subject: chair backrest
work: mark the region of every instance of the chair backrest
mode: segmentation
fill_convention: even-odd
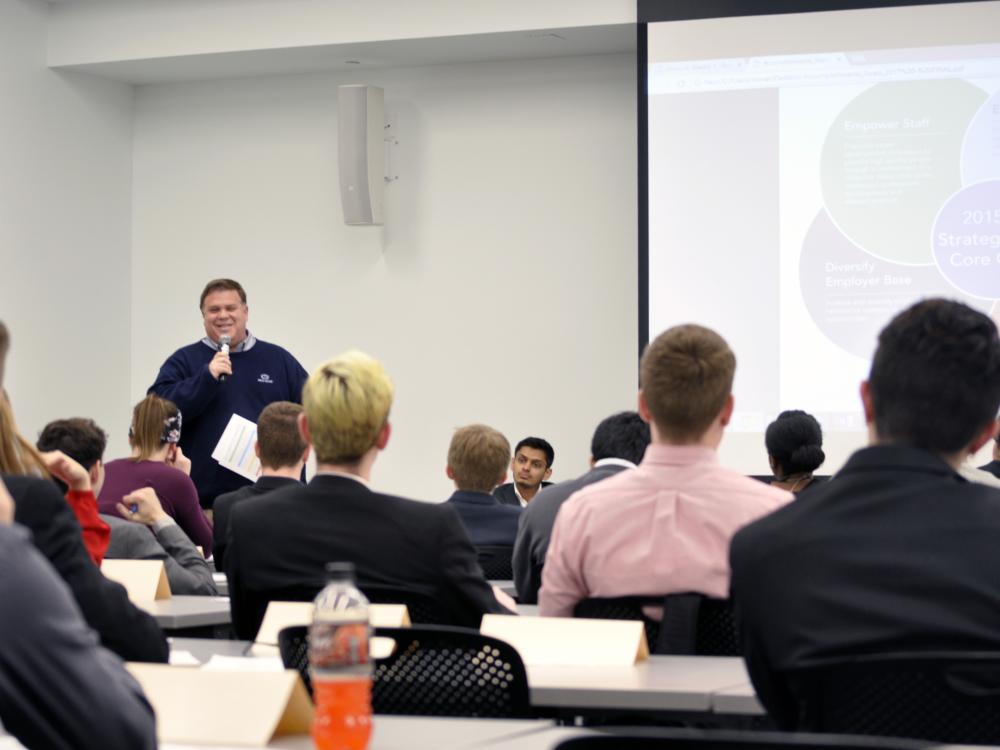
[[[374,713],[391,714],[464,717],[523,718],[532,717],[526,670],[520,655],[510,644],[468,628],[438,627],[377,628],[375,635],[394,639],[396,647],[392,655],[376,662],[372,691]]]
[[[604,728],[601,733],[568,738],[556,744],[554,750],[681,750],[921,750],[926,744],[910,740],[847,736],[755,731],[714,730],[649,727]]]
[[[612,598],[588,598],[577,603],[574,610],[574,617],[600,619],[625,620],[638,620],[643,622],[646,633],[647,642],[651,651],[655,648],[660,636],[660,621],[647,616],[644,612],[644,608],[651,607],[661,608],[663,604],[663,596],[625,596]]]
[[[289,626],[278,632],[278,646],[283,665],[287,669],[294,669],[298,671],[311,697],[313,691],[309,669],[308,644],[308,626]]]
[[[469,629],[438,626],[409,628],[376,628],[375,636],[391,638],[397,645],[389,657],[374,661],[372,703],[374,712],[385,714],[505,718],[527,718],[532,716],[526,670],[519,654],[510,644]],[[284,667],[298,671],[310,695],[312,691],[308,653],[308,626],[292,626],[280,631],[278,637],[279,650]]]
[[[512,562],[513,546],[478,546],[476,550],[479,562],[487,580],[512,580],[513,576]]]
[[[697,593],[668,594],[663,600],[663,618],[661,625],[659,639],[654,648],[654,653],[681,655],[716,656],[740,656],[742,651],[731,601],[713,598]]]
[[[397,586],[362,583],[359,587],[371,603],[390,604],[406,604],[409,613],[410,621],[415,624],[449,625],[452,621],[446,609],[434,598],[428,594],[414,589]]]
[[[785,673],[798,703],[798,727],[803,730],[916,738],[935,742],[1000,744],[1000,652],[937,652],[863,655],[847,659],[819,663]]]

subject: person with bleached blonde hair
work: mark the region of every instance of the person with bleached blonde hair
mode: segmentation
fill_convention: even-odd
[[[395,388],[380,362],[360,351],[350,351],[326,361],[311,373],[304,387],[299,427],[305,442],[315,450],[318,472],[307,485],[284,487],[232,509],[226,565],[234,629],[240,638],[253,638],[269,602],[295,591],[300,595],[319,591],[325,584],[326,562],[352,561],[360,588],[383,585],[407,588],[429,596],[439,603],[441,614],[454,625],[477,628],[483,613],[507,613],[482,575],[474,549],[455,510],[448,505],[417,502],[373,490],[370,485],[374,463],[391,439],[390,411]]]

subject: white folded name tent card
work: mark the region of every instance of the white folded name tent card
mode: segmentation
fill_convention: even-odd
[[[126,588],[129,599],[133,602],[148,602],[171,598],[171,592],[163,561],[157,560],[106,559],[102,562],[101,571],[106,577],[121,584]]]
[[[643,622],[635,620],[601,620],[597,619],[513,616],[487,614],[483,617],[480,630],[482,634],[491,636],[507,642],[514,646],[527,666],[628,666],[648,658],[649,654]]]
[[[252,656],[261,657],[272,656],[277,653],[278,633],[286,627],[311,624],[314,607],[311,602],[287,602],[271,601],[268,605],[265,615],[250,651]],[[369,622],[372,627],[411,627],[407,606],[401,604],[369,604]],[[369,647],[371,657],[376,659],[388,657],[395,649],[395,642],[387,638],[371,637]]]
[[[310,602],[294,602],[270,601],[254,642],[261,645],[278,645],[278,632],[287,627],[311,624],[314,605]],[[411,623],[406,605],[397,604],[370,604],[369,609],[369,622],[372,627],[409,627]]]
[[[142,687],[157,716],[157,732],[160,742],[199,745],[266,746],[274,737],[309,733],[314,709],[299,675],[295,670],[271,671],[213,671],[157,664],[130,663],[126,666]]]

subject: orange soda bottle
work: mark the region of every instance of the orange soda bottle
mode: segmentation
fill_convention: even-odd
[[[371,730],[371,664],[369,658],[369,602],[354,584],[354,567],[352,563],[329,563],[326,567],[328,583],[314,601],[313,620],[309,634],[310,673],[314,692],[315,710],[312,734],[315,746],[320,750],[364,750],[369,742]]]

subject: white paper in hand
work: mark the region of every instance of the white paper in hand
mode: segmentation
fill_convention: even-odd
[[[211,456],[223,467],[238,474],[251,481],[255,481],[258,477],[260,472],[260,463],[254,452],[257,430],[256,424],[234,413],[231,418]]]

